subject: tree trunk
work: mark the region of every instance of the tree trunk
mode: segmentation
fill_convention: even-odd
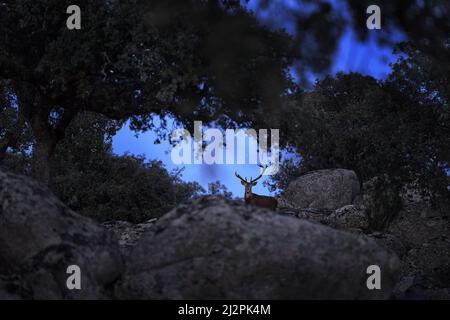
[[[6,155],[7,150],[9,145],[9,141],[5,140],[6,141],[0,141],[0,164],[2,163]]]
[[[16,122],[14,124],[13,129],[7,129],[6,133],[3,139],[0,140],[0,165],[5,158],[8,148],[14,148],[18,146],[21,134],[23,134],[25,122],[23,111],[20,107],[19,110]]]
[[[50,110],[43,108],[36,112],[35,112],[31,118],[31,123],[36,143],[33,148],[33,174],[34,178],[44,184],[49,185],[51,176],[50,167],[50,160],[53,155],[58,142],[64,138],[66,129],[78,112],[71,110],[65,111],[57,123],[53,127],[49,122]]]
[[[49,185],[50,179],[50,162],[51,156],[53,152],[54,147],[52,141],[46,140],[38,140],[38,138],[33,148],[33,174],[34,178],[45,185]]]
[[[33,147],[33,162],[32,169],[34,178],[45,185],[49,185],[50,179],[50,159],[56,145],[56,139],[48,119],[48,111],[40,110],[42,112],[36,112],[31,119],[31,123],[35,139],[35,143]]]

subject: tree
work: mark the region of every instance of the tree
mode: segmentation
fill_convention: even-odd
[[[227,187],[224,185],[219,182],[221,181],[217,181],[209,183],[208,184],[208,193],[212,195],[219,195],[225,198],[230,199],[232,198],[232,192],[228,191]]]
[[[7,82],[0,80],[0,163],[8,156],[8,150],[11,153],[20,153],[26,151],[31,146],[32,140],[32,135],[25,121],[23,114],[18,111],[17,105],[14,97],[8,89]]]
[[[155,217],[159,217],[177,205],[202,191],[201,187],[196,183],[188,183],[181,181],[181,172],[168,172],[162,163],[156,160],[148,161],[142,156],[135,156],[129,155],[117,156],[112,153],[112,137],[122,124],[92,113],[81,113],[72,122],[66,130],[66,137],[57,147],[51,162],[52,177],[50,185],[51,190],[64,202],[71,208],[84,215],[89,216],[101,221],[112,220],[124,220],[138,223]]]
[[[297,104],[292,106],[285,117],[288,121],[287,139],[289,144],[295,147],[302,157],[302,166],[305,171],[334,167],[352,168],[364,179],[369,178],[375,174],[379,173],[380,165],[383,161],[383,154],[377,151],[386,134],[396,137],[396,127],[391,116],[392,106],[389,95],[385,94],[380,83],[370,77],[352,73],[350,74],[339,74],[335,77],[328,76],[324,80],[317,82],[312,91],[304,93]],[[397,149],[392,145],[391,152],[395,153]],[[388,170],[388,163],[381,167]],[[398,165],[393,161],[392,166]]]
[[[405,154],[409,155],[410,169],[415,181],[427,190],[435,203],[445,203],[450,204],[450,120],[450,64],[444,64],[415,44],[410,42],[400,44],[397,50],[404,54],[393,67],[393,72],[385,83],[385,88],[395,95],[395,102],[401,111],[401,121],[399,125],[401,129],[405,133],[402,137],[405,148]],[[443,55],[450,56],[450,38],[442,44],[438,51]]]
[[[57,175],[53,187],[57,196],[79,213],[94,218],[99,221],[120,220],[140,223],[152,218],[158,218],[179,204],[200,193],[203,189],[196,182],[182,182],[179,175],[168,172],[160,160],[146,161],[143,157],[135,156],[115,156],[108,153],[102,162],[87,167],[82,171],[68,167],[60,167],[64,170]]]
[[[172,172],[168,172],[162,163],[156,160],[147,160],[142,156],[125,155],[121,156],[114,155],[112,151],[112,138],[123,123],[115,121],[94,113],[83,112],[78,114],[66,129],[66,137],[57,146],[50,163],[52,175],[49,187],[64,203],[77,212],[100,221],[113,220],[124,220],[137,223],[160,216],[184,201],[205,191],[195,182],[182,182],[182,169]],[[2,165],[7,169],[16,173],[30,175],[30,168],[32,160],[29,153],[25,151],[7,152]]]
[[[267,110],[276,110],[281,96],[291,84],[287,69],[292,60],[289,37],[283,32],[270,30],[264,27],[236,1],[207,1],[79,0],[78,4],[82,10],[82,30],[67,30],[65,10],[71,2],[63,0],[38,1],[28,0],[3,0],[0,7],[0,83],[2,92],[13,98],[19,123],[24,123],[31,128],[33,135],[33,169],[35,177],[46,184],[50,181],[50,161],[59,142],[64,138],[66,130],[78,113],[85,111],[95,112],[117,120],[133,117],[132,126],[136,130],[154,128],[150,118],[155,115],[171,115],[180,123],[187,125],[194,120],[213,121],[223,125],[247,124],[255,120],[255,114],[263,114]],[[6,129],[0,145],[5,150],[18,144],[15,134]],[[13,102],[1,101],[10,109]]]
[[[296,104],[294,103],[284,118],[288,119],[285,132],[288,143],[301,157],[300,164],[290,160],[285,162],[281,171],[274,179],[272,187],[284,188],[290,180],[307,171],[329,168],[345,168],[355,170],[363,182],[378,177],[380,189],[390,188],[397,193],[407,183],[415,184],[434,198],[436,204],[445,199],[449,199],[448,188],[450,181],[447,173],[449,169],[449,129],[448,104],[445,98],[446,91],[439,92],[438,85],[447,88],[443,77],[437,78],[428,72],[423,63],[427,61],[425,57],[414,51],[405,51],[412,56],[400,60],[394,67],[394,71],[386,82],[381,82],[369,77],[353,73],[330,76],[316,83],[312,91],[304,93]],[[433,65],[432,70],[438,72],[439,66]]]

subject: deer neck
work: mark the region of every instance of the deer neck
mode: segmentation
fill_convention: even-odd
[[[247,191],[244,196],[245,201],[248,202],[253,198],[253,193],[249,192],[251,193],[247,193]]]

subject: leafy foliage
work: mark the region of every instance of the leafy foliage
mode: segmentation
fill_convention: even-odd
[[[450,199],[448,187],[450,183],[448,174],[449,166],[449,142],[448,74],[440,71],[441,67],[414,46],[405,44],[401,48],[405,55],[394,67],[394,71],[386,81],[379,82],[370,77],[354,73],[329,76],[317,83],[312,91],[303,94],[284,117],[290,121],[286,123],[286,139],[302,158],[297,169],[292,161],[286,161],[281,171],[274,179],[272,187],[285,188],[288,182],[306,171],[328,168],[346,168],[355,170],[362,181],[367,181],[375,177],[387,176],[386,183],[379,184],[382,189],[389,185],[394,191],[407,183],[414,184],[433,198],[435,204]]]
[[[380,7],[382,16],[382,26],[383,32],[377,33],[378,40],[382,43],[394,45],[398,40],[400,34],[410,41],[423,52],[430,57],[448,67],[450,63],[450,57],[442,45],[450,33],[450,4],[448,1],[434,0],[422,1],[412,0],[380,0],[375,3]],[[366,16],[362,14],[369,5],[376,4],[369,0],[347,0],[346,2],[352,17],[352,24],[355,31],[363,40],[369,37],[370,31],[366,28],[360,26],[365,26]]]
[[[400,196],[400,188],[399,184],[392,181],[390,179],[387,175],[380,175],[368,181],[363,184],[363,199],[369,219],[369,225],[372,230],[381,230],[387,227],[400,210],[402,207],[402,202]]]
[[[224,185],[219,182],[221,181],[216,181],[208,184],[208,193],[212,195],[219,195],[228,199],[231,199],[232,197],[232,192],[228,191],[227,187]]]
[[[92,114],[83,114],[78,117],[68,129],[68,133],[65,140],[59,145],[52,163],[52,168],[54,175],[50,185],[55,194],[72,208],[81,213],[99,220],[124,220],[134,222],[141,222],[150,218],[158,217],[167,212],[175,206],[201,191],[201,187],[196,183],[185,183],[181,181],[181,172],[169,173],[161,162],[156,160],[146,162],[144,157],[131,155],[119,156],[113,155],[111,151],[111,139],[116,130],[120,127],[120,123]]]
[[[64,0],[38,1],[30,0],[6,1],[1,2],[0,17],[0,82],[17,101],[17,108],[33,131],[34,140],[33,149],[35,177],[47,183],[50,175],[48,164],[58,143],[64,138],[65,130],[77,114],[83,111],[95,112],[117,120],[132,118],[132,129],[145,130],[156,128],[151,118],[155,115],[165,116],[169,114],[181,124],[188,125],[197,120],[230,126],[249,123],[268,110],[275,110],[281,104],[280,97],[292,84],[287,70],[293,58],[289,36],[284,31],[272,31],[261,25],[253,15],[242,8],[238,1],[215,0],[201,1],[81,0],[76,4],[82,8],[82,30],[72,31],[66,28],[66,8],[72,2]],[[10,145],[14,142],[8,139],[3,143]]]
[[[253,2],[256,11],[261,13],[271,25],[288,24],[294,35],[293,39],[298,61],[295,66],[299,78],[305,81],[309,72],[319,76],[331,66],[334,52],[344,31],[350,28],[362,42],[369,39],[375,40],[381,45],[387,45],[393,47],[402,38],[411,42],[418,48],[446,68],[450,65],[450,57],[441,45],[450,33],[450,2],[439,0],[420,1],[416,0],[379,0],[375,2],[371,0],[309,0],[287,1],[258,0]],[[382,22],[382,32],[374,32],[366,28],[366,10],[369,6],[374,4],[380,7]],[[276,15],[269,14],[276,11]],[[248,1],[252,4],[252,0]]]
[[[67,130],[66,138],[58,146],[51,163],[53,175],[49,187],[59,198],[75,211],[100,221],[113,220],[124,220],[134,222],[141,222],[154,217],[158,217],[167,212],[178,204],[203,191],[197,183],[185,182],[181,181],[181,172],[169,173],[161,162],[156,160],[147,162],[144,157],[131,155],[119,156],[113,154],[111,140],[113,135],[123,123],[90,113],[82,113],[77,116]],[[29,153],[14,153],[8,152],[3,166],[17,173],[30,174],[31,157]]]
[[[66,175],[57,175],[54,182],[54,187],[56,194],[78,212],[102,221],[109,220],[124,220],[132,222],[142,222],[151,218],[159,217],[171,210],[175,206],[201,191],[201,187],[196,183],[184,183],[179,178],[168,173],[160,161],[145,162],[143,157],[129,156],[120,157],[111,156],[103,162],[102,168],[89,167],[87,171],[81,171],[67,170]]]
[[[9,83],[0,79],[0,163],[7,155],[7,150],[10,153],[22,153],[29,149],[32,143],[32,133],[29,126],[26,123],[23,114],[19,112],[15,98],[11,91]]]

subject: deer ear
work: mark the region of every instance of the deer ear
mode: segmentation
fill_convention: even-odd
[[[252,185],[252,186],[256,186],[257,184],[257,182],[253,182]]]
[[[240,182],[242,183],[240,184],[245,185],[245,182],[243,181]]]

